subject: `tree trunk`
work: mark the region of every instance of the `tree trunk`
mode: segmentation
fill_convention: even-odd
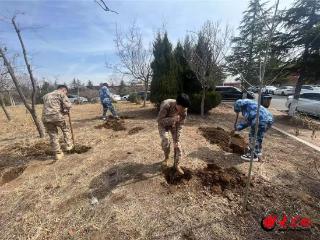
[[[289,112],[289,116],[294,116],[295,114],[298,103],[299,98],[303,83],[304,83],[305,75],[305,66],[307,58],[308,52],[307,48],[306,46],[303,54],[303,58],[302,67],[300,71],[300,74],[298,80],[296,84],[293,100],[291,104],[290,105]]]
[[[204,117],[204,113],[205,99],[206,91],[207,90],[203,89],[201,103],[201,117]]]
[[[19,82],[16,76],[13,68],[11,64],[8,60],[2,48],[0,46],[0,54],[8,71],[21,99],[26,108],[26,111],[30,112],[30,114],[31,114],[35,124],[38,131],[39,135],[41,138],[45,136],[44,132],[44,128],[43,128],[41,123],[38,118],[35,110],[34,105],[30,106],[27,101],[19,84]]]
[[[147,98],[148,88],[148,81],[149,80],[145,81],[145,85],[144,88],[145,86],[144,93],[144,98],[143,107],[147,106],[146,105]]]
[[[11,106],[15,106],[15,102],[12,96],[10,91],[8,91],[8,94],[10,101]]]
[[[3,98],[4,97],[0,96],[0,103],[3,110],[9,122],[10,120],[11,122],[11,117],[8,111],[7,110],[3,100]]]
[[[35,124],[39,134],[40,139],[41,138],[45,137],[45,132],[44,127],[42,123],[39,119],[36,113],[35,109],[34,109],[30,112],[32,117],[32,118]]]

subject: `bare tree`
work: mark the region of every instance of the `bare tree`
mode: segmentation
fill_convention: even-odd
[[[27,100],[23,92],[17,75],[7,55],[7,52],[0,46],[0,56],[3,60],[5,66],[12,80],[21,99],[27,109],[31,115],[36,127],[39,134],[41,138],[45,136],[45,132],[42,123],[39,119],[37,114],[35,105],[36,103],[36,93],[37,91],[36,80],[33,75],[32,68],[30,64],[27,56],[27,52],[23,41],[19,27],[16,22],[16,15],[10,20],[13,26],[19,40],[23,54],[24,62],[26,66],[28,72],[28,76],[31,84],[32,89],[31,98],[31,105]]]
[[[271,20],[271,24],[270,28],[268,25],[269,33],[268,31],[268,36],[266,40],[266,46],[265,50],[261,53],[260,65],[259,74],[259,82],[258,99],[258,103],[256,117],[255,132],[254,137],[250,144],[250,148],[254,149],[256,144],[258,131],[261,102],[262,91],[263,85],[265,81],[265,76],[267,64],[269,58],[271,54],[270,53],[270,49],[271,43],[276,27],[276,19],[278,11],[279,4],[279,0],[275,0],[275,8],[273,16]],[[251,178],[252,169],[253,165],[254,151],[252,150],[251,153],[250,163],[248,173],[248,177],[245,190],[245,195],[243,201],[243,211],[245,211],[247,206],[249,191],[249,189]]]
[[[110,9],[106,4],[104,1],[105,0],[95,0],[95,1],[104,11],[108,12],[112,12],[118,14],[119,14],[119,13],[115,11]]]
[[[0,104],[9,122],[10,120],[11,122],[11,117],[9,113],[6,108],[4,101],[4,97],[3,95],[4,93],[9,91],[10,87],[10,82],[8,78],[8,73],[6,69],[5,68],[1,62],[0,64]]]
[[[134,81],[138,81],[143,83],[144,87],[144,99],[143,106],[147,105],[146,104],[147,96],[149,85],[152,75],[151,63],[152,57],[152,53],[151,48],[146,48],[144,45],[142,35],[140,28],[133,23],[131,27],[129,28],[127,33],[122,33],[117,28],[115,42],[118,55],[120,59],[120,65],[114,65],[113,68],[118,72],[132,77]]]
[[[193,38],[193,44],[190,55],[186,56],[190,66],[192,70],[195,74],[202,87],[201,114],[202,117],[204,117],[204,109],[206,93],[208,89],[218,83],[223,77],[223,73],[222,69],[225,58],[226,53],[229,48],[231,34],[231,30],[227,24],[224,28],[221,26],[220,22],[207,21],[199,32],[196,33],[196,38]]]

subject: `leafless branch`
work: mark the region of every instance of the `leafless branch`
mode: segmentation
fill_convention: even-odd
[[[116,65],[113,65],[114,69],[119,73],[131,76],[135,80],[137,80],[143,83],[145,87],[145,91],[144,106],[146,100],[148,88],[152,75],[151,63],[152,57],[152,53],[151,49],[143,47],[144,45],[141,31],[139,27],[138,28],[134,22],[125,34],[119,30],[116,26],[116,34],[115,43],[117,51],[117,54],[120,59],[120,64]]]
[[[208,88],[213,85],[217,83],[221,76],[221,72],[222,66],[225,60],[225,55],[229,48],[230,44],[231,30],[227,24],[224,29],[221,26],[220,22],[215,22],[207,21],[199,32],[196,33],[196,37],[193,41],[191,52],[187,59],[191,68],[195,74],[202,87],[203,93],[202,92],[201,111],[201,115],[204,116],[204,108],[205,94]]]
[[[37,89],[36,85],[36,81],[33,75],[31,66],[27,57],[27,53],[26,48],[23,41],[20,30],[15,20],[17,16],[13,16],[15,17],[12,17],[11,22],[18,37],[23,54],[25,64],[27,68],[28,74],[29,79],[32,87],[31,105],[29,104],[25,95],[22,90],[21,86],[21,82],[20,82],[13,66],[8,57],[5,49],[0,46],[0,58],[2,58],[4,65],[6,68],[13,82],[20,97],[26,108],[30,113],[33,119],[35,125],[37,129],[40,136],[40,137],[44,137],[45,134],[43,126],[41,122],[38,118],[35,105],[36,103],[36,93]]]
[[[104,1],[105,0],[95,0],[95,1],[104,11],[108,12],[112,12],[118,14],[119,14],[119,13],[115,11],[110,9],[106,4]]]

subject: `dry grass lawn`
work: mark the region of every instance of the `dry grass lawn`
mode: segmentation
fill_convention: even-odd
[[[242,215],[241,208],[244,190],[242,186],[223,192],[212,192],[202,185],[197,175],[176,185],[168,184],[161,171],[160,162],[163,157],[161,150],[156,121],[156,110],[150,105],[144,109],[138,105],[127,103],[120,103],[116,106],[123,118],[126,130],[119,131],[98,127],[102,122],[99,118],[101,109],[99,104],[73,106],[72,115],[77,145],[92,147],[88,151],[81,154],[68,154],[62,161],[53,161],[47,139],[39,139],[29,116],[22,107],[9,108],[14,120],[8,124],[2,113],[0,117],[0,239],[174,239],[236,239],[240,240],[273,239],[315,239],[320,239],[319,211],[320,187],[320,158],[319,153],[272,130],[266,136],[264,150],[264,162],[254,163],[253,169],[254,177],[250,192],[248,212]],[[223,151],[219,146],[209,143],[202,135],[198,127],[219,126],[230,130],[233,124],[234,116],[231,109],[222,105],[212,111],[206,120],[190,114],[182,136],[183,156],[182,165],[193,173],[206,167],[209,162],[224,168],[234,167],[243,173],[247,173],[249,164],[241,160],[239,155]],[[270,211],[285,212],[289,215],[298,214],[312,219],[312,229],[307,231],[279,231],[265,232],[260,225],[261,218]]]

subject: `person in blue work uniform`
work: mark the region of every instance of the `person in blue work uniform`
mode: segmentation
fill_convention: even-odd
[[[119,117],[113,106],[112,101],[111,93],[110,92],[108,88],[108,84],[107,83],[103,83],[101,89],[100,87],[99,94],[100,98],[103,109],[103,113],[102,118],[103,120],[107,120],[107,116],[106,115],[108,110],[110,110],[114,118],[119,119]]]
[[[251,147],[254,140],[256,120],[256,116],[257,112],[258,104],[256,101],[248,99],[238,99],[234,104],[234,110],[237,114],[235,123],[234,127],[236,131],[240,131],[250,126],[249,138],[250,144]],[[261,158],[262,154],[262,146],[264,135],[267,131],[273,124],[273,116],[267,109],[260,105],[259,123],[258,127],[257,138],[253,152],[253,160],[256,161]],[[250,161],[251,157],[251,149],[247,153],[241,156],[242,160]],[[240,112],[241,112],[245,120],[246,121],[238,123],[238,117]]]

